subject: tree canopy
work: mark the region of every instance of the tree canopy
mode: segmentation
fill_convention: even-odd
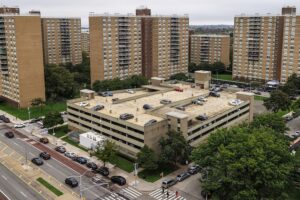
[[[103,142],[98,144],[94,152],[94,154],[98,159],[102,160],[102,161],[104,165],[105,166],[107,162],[111,159],[113,159],[116,155],[117,151],[117,147],[114,142],[113,142],[109,140],[104,140]]]
[[[264,127],[273,129],[276,133],[279,133],[284,134],[288,129],[288,128],[283,118],[277,114],[273,113],[269,113],[265,114],[259,115],[254,118],[253,122],[251,122],[251,126],[254,128]]]
[[[49,128],[53,127],[59,124],[63,124],[63,119],[60,113],[58,112],[51,112],[47,114],[46,113],[44,120],[43,118],[43,123],[44,127]],[[54,132],[54,127],[53,130]]]
[[[194,63],[190,63],[188,69],[188,71],[193,73],[194,72],[198,70],[203,70],[210,71],[214,73],[218,72],[219,73],[225,72],[226,68],[225,64],[221,62],[216,62],[212,64],[206,63],[202,63],[198,65],[197,65]]]
[[[262,127],[255,129],[241,126],[227,129],[220,129],[209,136],[207,143],[201,145],[194,150],[192,154],[192,160],[199,165],[206,177],[202,179],[203,182],[202,187],[204,191],[212,192],[217,199],[227,200],[236,199],[250,200],[263,199],[283,199],[287,196],[284,193],[289,181],[289,177],[293,169],[293,159],[288,150],[288,144],[286,140],[276,134],[274,130]]]
[[[187,81],[188,79],[188,78],[185,73],[178,73],[173,75],[169,78],[172,80]]]
[[[277,112],[280,110],[288,110],[292,102],[287,94],[280,90],[274,90],[276,91],[272,91],[270,95],[270,98],[264,99],[264,105],[268,110],[272,110],[273,112]]]
[[[140,150],[140,151],[137,155],[137,163],[138,163],[146,170],[156,170],[158,167],[158,162],[157,164],[158,159],[157,158],[155,152],[146,145]]]
[[[191,151],[191,147],[187,142],[181,133],[174,131],[170,131],[167,133],[167,137],[162,137],[159,142],[161,147],[160,162],[164,164],[175,164],[176,166],[177,161],[182,160],[188,160]]]
[[[146,85],[148,82],[148,80],[144,77],[140,75],[134,75],[132,76],[127,78],[123,80],[116,78],[111,80],[107,80],[99,81],[99,80],[94,82],[92,88],[97,92],[112,90],[130,89],[135,88],[141,87],[142,85]]]

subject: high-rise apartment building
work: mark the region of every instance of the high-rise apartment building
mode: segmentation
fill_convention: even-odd
[[[282,8],[282,15],[272,15],[258,16],[260,15],[247,16],[243,15],[235,17],[233,63],[233,77],[239,79],[259,80],[260,81],[277,80],[283,83],[286,82],[287,78],[294,73],[300,74],[300,53],[298,44],[300,41],[300,16],[296,16],[296,9],[292,7]]]
[[[94,15],[89,17],[90,35],[90,52],[91,74],[91,81],[92,83],[97,80],[103,80],[117,78],[123,79],[131,75],[141,74],[141,67],[142,63],[141,58],[142,53],[141,50],[141,19],[134,16],[130,16],[116,15],[112,16],[108,15]]]
[[[198,65],[202,63],[208,63],[212,64],[216,62],[221,62],[225,64],[227,67],[230,63],[230,36],[228,35],[215,35],[213,34],[209,35],[199,34],[195,34],[190,36],[191,38],[191,44],[190,49],[191,47],[190,58],[190,62]]]
[[[0,9],[0,14],[20,14],[20,10],[19,7],[16,6],[14,7],[1,6]]]
[[[4,15],[0,15],[0,90],[0,96],[12,104],[19,107],[27,107],[31,105],[31,101],[35,98],[40,98],[45,99],[45,94],[44,71],[42,41],[41,20],[40,16],[32,15],[26,15],[6,14]]]
[[[44,53],[44,58],[45,64],[63,64],[72,63],[73,65],[82,63],[81,35],[81,18],[42,18],[43,43]]]
[[[188,32],[189,20],[188,16],[151,16],[151,10],[146,8],[136,9],[136,16],[132,15],[112,15],[91,15],[89,19],[90,23],[91,77],[92,83],[96,80],[112,79],[117,77],[122,79],[134,74],[142,74],[149,78],[155,76],[164,78],[168,78],[172,75],[181,72],[186,73],[188,68]]]
[[[81,32],[81,45],[82,51],[88,54],[89,56],[90,50],[90,37],[89,30],[87,29],[83,29]]]

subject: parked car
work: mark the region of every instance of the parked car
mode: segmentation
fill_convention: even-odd
[[[44,165],[43,164],[43,160],[41,158],[35,157],[37,158],[34,158],[30,161],[33,163],[38,166]]]
[[[213,91],[218,92],[222,91],[223,89],[220,87],[215,87]]]
[[[238,86],[236,85],[230,85],[230,87],[234,88],[238,88]]]
[[[125,113],[123,114],[121,114],[119,118],[123,120],[128,120],[134,118],[134,115],[133,114]]]
[[[126,179],[124,177],[120,176],[112,176],[111,178],[111,182],[114,183],[118,184],[118,185],[122,186],[126,184]]]
[[[208,119],[208,116],[204,114],[197,116],[196,119],[202,121],[204,121]]]
[[[10,123],[10,119],[8,118],[4,115],[0,115],[0,120],[1,120],[6,123]]]
[[[294,135],[299,136],[300,136],[300,130],[296,130],[298,131],[295,131]]]
[[[212,91],[208,94],[211,96],[216,97],[220,97],[220,94],[214,91]]]
[[[167,179],[162,182],[162,186],[165,190],[166,189],[176,184],[177,183],[177,179]]]
[[[157,122],[157,120],[153,119],[150,120],[143,125],[148,126],[153,124]]]
[[[193,100],[192,103],[198,105],[203,105],[203,102],[196,99],[197,100]]]
[[[66,178],[65,181],[66,184],[73,188],[78,186],[78,181],[73,177],[68,177],[70,178]]]
[[[75,160],[77,156],[75,153],[71,152],[65,152],[64,155],[69,158],[73,160]]]
[[[61,146],[57,146],[56,148],[55,146],[55,150],[61,153],[65,153],[66,151],[65,147]]]
[[[152,109],[152,106],[148,104],[144,104],[143,107],[143,109],[148,110],[148,109]]]
[[[50,154],[46,152],[43,152],[38,155],[45,160],[49,160],[51,157],[51,155]]]
[[[84,107],[89,105],[89,103],[87,102],[81,102],[80,101],[79,106]]]
[[[207,99],[204,97],[199,97],[198,100],[203,102],[207,102]]]
[[[23,124],[16,124],[15,123],[14,128],[23,128],[27,125]]]
[[[14,138],[14,133],[10,131],[11,132],[7,132],[6,131],[5,136],[9,138]]]
[[[100,176],[96,176],[98,175],[94,176],[91,178],[91,181],[96,184],[99,184],[105,182],[103,178]]]
[[[102,105],[97,105],[93,107],[92,110],[94,111],[98,111],[104,109],[104,106]]]
[[[126,92],[132,94],[136,93],[131,89],[127,89]]]
[[[199,169],[199,166],[197,165],[193,165],[188,168],[188,173],[192,175],[198,173]]]
[[[39,141],[44,144],[50,143],[49,142],[48,138],[44,137],[42,138],[40,138]]]
[[[182,92],[183,92],[183,89],[181,88],[175,88],[175,91]]]
[[[118,98],[114,98],[113,97],[112,102],[118,101],[120,99]]]
[[[86,158],[82,157],[76,157],[76,159],[74,159],[75,161],[81,164],[86,164],[88,160]]]
[[[108,176],[109,174],[109,169],[106,167],[102,166],[100,167],[96,170],[97,172],[98,173],[102,175],[103,176]]]
[[[163,105],[168,104],[172,103],[172,101],[167,99],[162,99],[161,101],[160,99],[160,104],[165,104]]]
[[[188,178],[189,176],[190,178],[190,174],[188,172],[184,172],[182,173],[176,176],[178,177],[176,177],[177,181],[179,181],[180,182]]]
[[[183,106],[177,106],[176,109],[180,110],[185,111],[185,107]]]
[[[234,99],[234,100],[229,101],[229,105],[236,106],[241,104],[242,102],[243,104],[243,101],[238,99]]]
[[[254,91],[253,93],[257,95],[261,95],[262,93],[259,91]]]
[[[97,170],[98,167],[96,163],[92,162],[88,162],[86,165],[87,167],[92,169],[93,170]]]

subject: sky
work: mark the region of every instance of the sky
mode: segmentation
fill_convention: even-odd
[[[169,15],[176,14],[181,15],[188,14],[190,19],[190,25],[209,25],[224,24],[233,25],[234,16],[244,13],[247,14],[253,14],[257,13],[264,14],[268,13],[279,14],[282,6],[290,5],[295,6],[300,10],[300,0],[0,0],[0,5],[13,6],[19,6],[21,13],[27,13],[30,9],[40,10],[43,16],[51,17],[55,16],[60,17],[81,17],[83,27],[88,27],[88,18],[90,11],[99,14],[108,13],[112,14],[117,13],[124,14],[131,13],[135,13],[135,9],[141,6],[146,6],[152,10],[152,14]]]

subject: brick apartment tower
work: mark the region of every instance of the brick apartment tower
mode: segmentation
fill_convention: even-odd
[[[142,74],[148,78],[155,76],[167,78],[174,74],[182,72],[185,73],[188,71],[188,28],[189,18],[186,16],[151,16],[151,10],[146,8],[136,9],[136,16],[132,15],[92,15],[89,17],[90,33],[91,82],[98,80],[112,79],[117,77],[122,79],[134,74]]]
[[[63,64],[72,63],[72,65],[80,64],[82,61],[81,36],[81,18],[42,18],[43,43],[44,51],[44,60],[45,64]]]
[[[4,15],[0,15],[0,65],[0,94],[2,98],[6,100],[11,104],[18,107],[26,107],[31,106],[31,101],[35,98],[41,98],[45,100],[45,94],[44,71],[42,42],[41,20],[40,16],[34,15],[26,15],[6,14]]]
[[[230,37],[229,35],[201,34],[195,34],[190,36],[191,38],[191,43],[190,62],[198,65],[204,63],[208,63],[212,64],[216,62],[221,62],[225,64],[225,66],[229,66],[230,62]]]
[[[0,14],[20,14],[20,10],[19,7],[9,7],[3,6],[1,7],[0,8]]]
[[[82,51],[88,54],[89,56],[90,52],[90,39],[89,30],[82,30],[81,33],[81,45]]]
[[[243,78],[243,79],[264,81],[273,80],[277,80],[283,83],[287,81],[288,77],[294,73],[300,74],[300,49],[299,45],[300,41],[300,16],[296,16],[296,7],[286,7],[282,9],[282,15],[268,15],[262,16],[258,15],[248,16],[242,15],[235,17],[234,39],[233,52],[233,77],[238,79]]]

